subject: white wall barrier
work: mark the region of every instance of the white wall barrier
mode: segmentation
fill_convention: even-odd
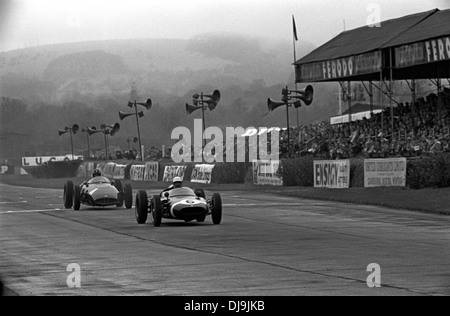
[[[81,164],[78,168],[76,173],[76,177],[86,177],[87,175],[86,167],[85,164]]]
[[[159,163],[157,162],[146,162],[145,166],[144,177],[143,181],[149,181],[156,182],[158,181],[159,169]]]
[[[210,184],[211,182],[212,177],[212,173],[214,166],[215,165],[202,164],[198,164],[200,165],[195,165],[191,175],[191,182],[200,183]]]
[[[350,187],[350,160],[333,160],[331,161],[314,161],[314,188],[320,188],[344,189]]]
[[[165,182],[172,182],[174,177],[180,177],[183,179],[184,179],[185,169],[186,171],[186,166],[166,166],[164,172],[163,178],[162,181]]]
[[[253,180],[254,184],[259,185],[263,185],[282,186],[283,182],[282,178],[278,174],[278,170],[280,166],[280,161],[265,161],[255,160],[252,162],[253,168]]]
[[[392,158],[390,159],[366,159],[364,162],[364,168],[365,188],[378,187],[406,187],[406,178],[407,162],[406,158]]]
[[[114,174],[114,169],[116,164],[112,162],[108,162],[103,169],[103,171],[102,175],[109,178],[113,178]]]
[[[97,163],[95,166],[95,169],[99,169],[102,173],[102,175],[104,174],[104,170],[106,165],[106,163],[100,162],[101,163]]]
[[[130,180],[135,181],[143,181],[144,179],[145,169],[145,165],[132,165],[130,171]]]
[[[121,179],[121,180],[125,178],[125,169],[127,166],[128,165],[119,164],[115,164],[113,174],[113,178],[116,179]]]

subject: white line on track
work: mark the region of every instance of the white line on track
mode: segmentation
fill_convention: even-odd
[[[243,203],[241,204],[224,204],[222,205],[228,207],[233,206],[297,206],[301,204],[299,203],[260,203]]]
[[[14,201],[16,202],[11,201],[9,202],[0,202],[0,204],[13,204],[24,203],[28,203],[28,201]]]
[[[57,208],[55,209],[50,209],[34,210],[30,210],[12,211],[1,211],[0,214],[6,214],[23,213],[33,213],[44,212],[48,212],[61,211],[61,209]]]

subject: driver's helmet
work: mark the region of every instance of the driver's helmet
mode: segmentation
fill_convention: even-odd
[[[180,188],[182,185],[182,181],[181,177],[175,177],[173,180],[173,184],[174,188]]]
[[[92,177],[96,177],[101,176],[101,172],[100,169],[97,168],[96,170],[95,168],[92,174]]]

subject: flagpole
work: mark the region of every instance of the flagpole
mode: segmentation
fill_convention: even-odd
[[[296,41],[298,40],[297,36],[295,20],[294,15],[292,16],[293,22],[293,42],[294,60],[294,80],[295,90],[298,90],[297,86],[296,77],[296,71],[295,64],[297,60],[296,53]],[[297,126],[298,130],[300,128],[299,117],[299,110],[300,109],[296,108],[297,122]]]

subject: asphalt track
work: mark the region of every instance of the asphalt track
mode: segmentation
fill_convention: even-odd
[[[82,206],[81,211],[65,210],[62,205],[62,190],[24,188],[0,184],[0,274],[10,294],[27,295],[191,295],[210,296],[273,295],[277,296],[304,295],[450,295],[450,217],[377,207],[317,201],[244,192],[221,192],[224,205],[222,225],[213,225],[210,217],[203,223],[164,220],[161,227],[155,228],[151,224],[139,225],[135,222],[134,210],[118,209],[95,209]],[[381,267],[381,288],[370,288],[366,283],[371,272],[366,269],[373,262]],[[68,288],[67,280],[73,270],[66,271],[71,262],[80,265],[81,288]]]

